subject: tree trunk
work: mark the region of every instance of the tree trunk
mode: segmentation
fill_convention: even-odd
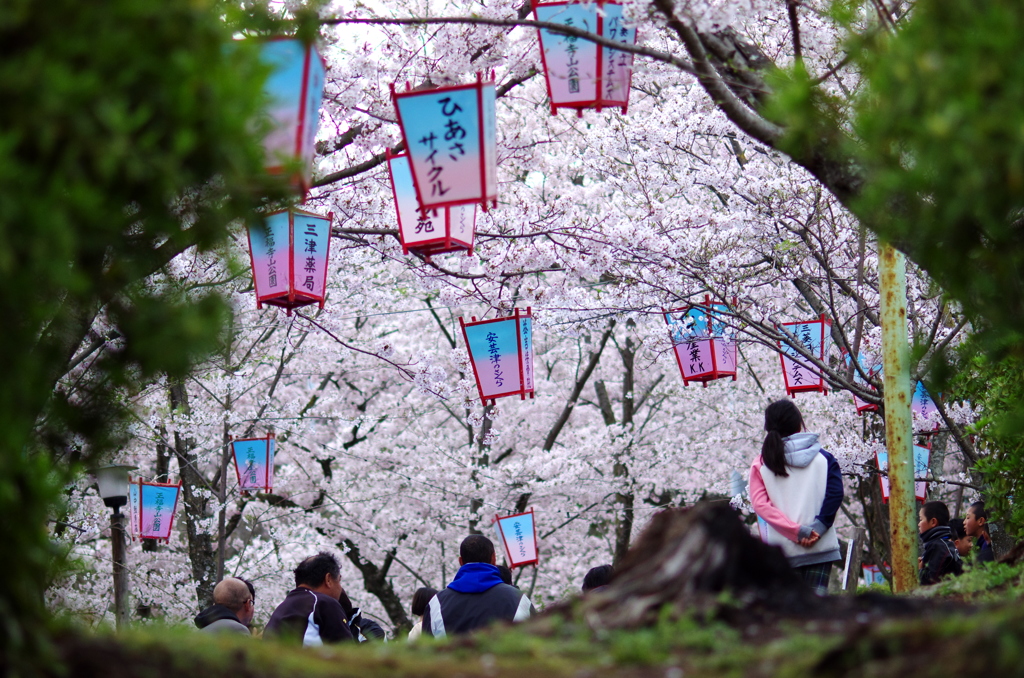
[[[356,544],[349,539],[345,539],[338,547],[345,551],[348,559],[361,572],[365,590],[377,597],[383,606],[395,630],[396,638],[402,633],[410,630],[412,625],[402,600],[397,595],[387,575],[396,553],[396,549],[392,549],[385,557],[384,563],[379,567],[363,558]]]

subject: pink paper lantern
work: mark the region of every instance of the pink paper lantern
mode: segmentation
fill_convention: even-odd
[[[539,29],[541,54],[552,114],[556,114],[559,108],[575,109],[580,117],[585,109],[620,108],[624,115],[627,111],[633,64],[633,54],[603,46],[578,37],[562,34],[546,29]],[[539,21],[562,24],[631,46],[636,43],[636,29],[624,26],[622,5],[606,0],[597,0],[593,2],[540,2],[533,0],[534,17]]]
[[[324,307],[331,226],[334,213],[324,216],[294,207],[266,215],[262,224],[250,226],[248,232],[252,269],[258,309],[266,304],[285,308],[290,316],[292,309],[314,304]]]
[[[855,383],[869,390],[875,391],[874,387],[869,384],[861,374],[861,371],[865,372],[870,377],[875,377],[881,373],[881,365],[877,365],[873,368],[867,368],[864,363],[862,357],[858,356],[858,363],[862,370],[854,369],[853,376]],[[868,402],[859,397],[855,394],[851,393],[857,413],[862,416],[864,412],[876,412],[880,409],[877,404]],[[846,364],[850,365],[852,361],[849,354],[843,348],[843,353]]]
[[[264,92],[269,101],[267,112],[271,122],[271,129],[264,139],[267,170],[272,173],[282,173],[298,163],[302,171],[294,178],[304,193],[309,190],[321,101],[325,84],[326,66],[315,46],[292,38],[278,38],[266,41],[260,48],[260,59],[271,68],[271,72],[265,84]]]
[[[532,336],[532,311],[528,307],[524,315],[516,308],[512,316],[489,320],[477,321],[475,317],[468,323],[459,318],[481,400],[485,404],[489,399],[493,404],[497,398],[518,395],[523,399],[534,396],[534,382]]]
[[[272,492],[274,463],[274,458],[276,450],[276,437],[273,432],[269,432],[265,438],[233,439],[231,443],[239,487],[243,492],[258,491]]]
[[[137,484],[137,492],[130,493],[133,499],[137,498],[137,505],[132,505],[132,510],[137,512],[137,522],[133,520],[132,524],[137,527],[139,537],[143,539],[161,539],[169,541],[181,488],[181,483],[166,483],[146,482],[139,478]]]
[[[729,377],[735,382],[737,367],[737,345],[728,326],[722,320],[722,314],[728,312],[727,304],[712,304],[709,297],[705,297],[705,304],[665,312],[664,317],[669,327],[675,355],[685,386],[692,381],[701,382],[705,388],[709,381]]]
[[[827,383],[821,373],[811,363],[808,359],[789,344],[780,341],[779,346],[786,392],[788,396],[795,397],[797,393],[814,392],[827,393]],[[819,360],[823,361],[827,358],[831,337],[829,330],[831,322],[823,313],[819,319],[810,321],[783,323],[782,326],[787,334],[794,335],[796,341],[800,343],[806,351]]]
[[[428,258],[433,255],[461,251],[472,254],[474,241],[477,209],[476,204],[425,210],[420,209],[407,154],[393,155],[388,152],[387,156],[399,227],[399,235],[404,254],[414,253]]]
[[[497,204],[496,94],[493,81],[484,83],[479,76],[474,84],[410,90],[398,93],[392,84],[391,91],[409,160],[419,208],[423,210],[478,204],[484,209]]]
[[[922,478],[927,475],[930,463],[931,441],[924,445],[914,445],[914,478]],[[888,503],[890,492],[890,482],[887,474],[888,468],[888,453],[884,451],[876,451],[876,463],[879,470],[886,473],[879,473],[883,503]],[[918,501],[923,502],[927,500],[927,494],[928,482],[915,480],[915,496]]]

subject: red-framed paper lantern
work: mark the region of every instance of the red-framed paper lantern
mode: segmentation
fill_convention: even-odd
[[[735,382],[737,367],[737,344],[729,328],[721,318],[730,310],[727,304],[713,303],[707,295],[704,304],[672,310],[664,313],[673,345],[675,357],[685,386],[692,381],[701,382],[705,388],[709,381],[729,377]]]
[[[414,253],[428,258],[433,255],[461,251],[472,254],[475,234],[477,205],[473,204],[424,210],[420,209],[409,161],[408,154],[392,155],[388,150],[387,157],[399,228],[399,237],[404,254]]]
[[[493,81],[483,82],[479,73],[475,82],[470,84],[424,89],[410,89],[408,83],[404,92],[398,92],[392,84],[391,91],[408,157],[419,207],[422,210],[478,204],[486,211],[489,205],[497,206],[496,92]]]
[[[868,390],[875,391],[874,387],[866,381],[861,372],[865,373],[870,377],[876,377],[882,373],[882,366],[879,365],[869,368],[865,365],[862,357],[858,356],[857,361],[861,369],[860,370],[854,369],[853,374],[854,383]],[[879,406],[874,403],[867,402],[855,394],[851,393],[857,413],[862,416],[864,412],[875,412],[879,411]],[[844,348],[842,352],[845,361],[848,366],[852,363],[851,357]]]
[[[259,491],[272,492],[274,468],[274,460],[276,449],[276,436],[271,430],[264,438],[231,439],[231,444],[239,488],[243,493]]]
[[[502,517],[495,515],[494,520],[494,526],[498,539],[498,543],[503,546],[509,569],[539,563],[539,554],[533,508],[525,512]]]
[[[142,539],[153,539],[169,541],[181,489],[181,482],[173,483],[146,482],[140,478],[130,485],[130,511],[132,515],[130,522],[133,531]]]
[[[927,440],[924,445],[914,444],[914,479],[926,477],[930,465],[931,441]],[[890,483],[888,475],[888,455],[887,451],[876,450],[876,464],[880,472],[879,477],[881,488],[883,503],[888,503],[890,492]],[[923,502],[927,500],[928,482],[915,480],[915,496],[918,501]]]
[[[788,342],[779,341],[780,353],[786,393],[793,398],[799,393],[813,392],[828,393],[827,384],[822,374],[800,353]],[[823,313],[817,320],[783,323],[781,325],[785,334],[792,335],[810,355],[824,362],[828,355],[831,339],[830,330],[831,322]]]
[[[585,109],[620,108],[623,114],[627,112],[633,65],[633,54],[597,44],[579,37],[562,34],[546,29],[538,29],[542,61],[552,114],[556,114],[559,108],[575,109],[580,117]],[[593,33],[599,36],[631,46],[636,43],[636,29],[624,26],[622,5],[608,0],[598,0],[590,2],[542,2],[532,0],[534,16],[539,21],[561,24]]]
[[[272,173],[281,173],[298,164],[302,171],[294,177],[304,194],[310,188],[316,136],[319,120],[319,113],[325,84],[326,66],[315,45],[293,38],[274,38],[261,44],[260,59],[272,69],[263,89],[268,101],[268,114],[272,127],[263,140],[266,157],[266,169]]]
[[[331,230],[333,212],[325,216],[295,207],[265,215],[262,224],[251,225],[248,230],[251,264],[258,309],[266,304],[285,308],[289,315],[293,309],[313,304],[324,305]]]
[[[529,307],[524,314],[517,308],[511,316],[479,321],[474,316],[469,323],[459,318],[481,400],[485,405],[489,399],[493,404],[497,398],[518,395],[523,399],[534,396],[533,342],[532,335],[532,311]]]
[[[940,426],[938,420],[928,429],[926,421],[939,411],[932,397],[925,387],[922,381],[917,381],[912,397],[912,413],[915,419],[922,423],[915,423],[915,432],[920,435],[931,435],[937,432]]]

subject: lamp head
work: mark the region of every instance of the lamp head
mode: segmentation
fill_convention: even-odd
[[[128,501],[128,471],[138,468],[136,466],[118,465],[109,465],[94,469],[93,473],[96,479],[99,494],[106,506],[112,508],[117,514],[120,507],[126,505]]]

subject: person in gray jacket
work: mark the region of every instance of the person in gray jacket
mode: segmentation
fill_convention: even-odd
[[[519,622],[529,618],[535,611],[529,598],[518,589],[503,582],[496,564],[496,556],[493,544],[488,538],[481,535],[471,535],[464,540],[460,547],[459,570],[451,583],[430,600],[424,613],[422,624],[422,636],[445,637],[449,634],[464,634],[483,627],[497,620]]]
[[[247,583],[237,578],[230,577],[224,579],[215,586],[213,594],[214,604],[201,612],[193,620],[202,632],[215,634],[228,633],[251,636],[248,625],[252,620],[254,613],[254,598]]]

